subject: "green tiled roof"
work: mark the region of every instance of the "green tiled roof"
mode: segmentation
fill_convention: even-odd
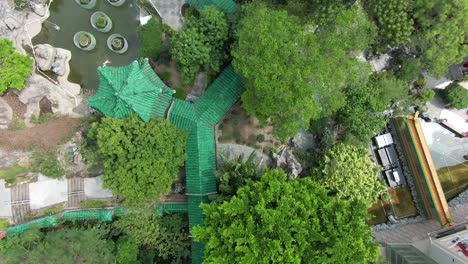
[[[173,213],[186,213],[188,210],[187,204],[162,204],[155,207],[154,210],[156,214],[161,216],[162,215],[166,212]]]
[[[237,4],[232,0],[187,0],[187,2],[196,8],[200,10],[204,8],[205,6],[214,5],[228,13],[236,11],[238,8]]]
[[[191,103],[175,98],[171,107],[168,114],[168,118],[172,124],[173,124],[178,128],[186,130],[189,130],[196,125],[196,119],[195,112]]]
[[[22,233],[36,226],[42,228],[52,227],[58,224],[58,220],[57,216],[53,215],[54,216],[49,216],[45,217],[32,221],[22,224],[8,228],[6,235],[8,237],[17,235]]]
[[[67,220],[98,220],[104,222],[108,222],[112,221],[113,210],[88,210],[86,211],[80,211],[66,212],[62,213],[62,219]]]
[[[100,81],[100,85],[96,94],[88,100],[88,104],[92,107],[97,109],[107,116],[118,118],[123,118],[132,113],[137,113],[141,119],[147,122],[152,117],[164,117],[166,110],[170,103],[174,91],[165,85],[153,71],[147,60],[144,60],[141,64],[135,61],[127,66],[117,67],[104,66],[98,68],[98,72]]]
[[[186,166],[186,183],[187,193],[192,194],[208,194],[217,192],[216,183],[215,171],[216,169],[216,150],[214,129],[203,125],[196,125],[191,131],[188,137],[186,151],[187,155]]]
[[[210,201],[207,196],[189,196],[188,199],[188,205],[189,221],[189,225],[190,231],[194,226],[201,225],[202,225],[204,220],[204,216],[200,207],[201,202],[202,203],[210,203]]]
[[[229,65],[206,91],[195,103],[195,109],[197,117],[200,121],[210,126],[214,126],[221,121],[221,120],[228,111],[240,97],[245,90],[245,87],[242,82],[241,76],[234,72],[232,65]]]

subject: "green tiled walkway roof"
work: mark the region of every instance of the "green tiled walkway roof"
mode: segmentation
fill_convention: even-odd
[[[197,119],[195,115],[194,107],[191,103],[175,98],[174,97],[173,103],[168,112],[168,118],[170,122],[180,129],[183,129],[188,131],[192,129],[196,125]]]
[[[236,11],[238,8],[237,4],[232,0],[189,0],[185,1],[187,2],[196,8],[200,10],[204,8],[205,6],[214,5],[223,10],[226,12],[230,13]]]
[[[165,85],[153,71],[147,60],[144,60],[141,64],[136,61],[126,66],[118,67],[103,66],[98,68],[98,73],[100,81],[100,85],[96,94],[88,100],[88,105],[102,112],[105,116],[109,116],[117,118],[123,118],[132,113],[137,113],[141,119],[147,122],[153,117],[164,117],[166,110],[170,103],[174,91]]]

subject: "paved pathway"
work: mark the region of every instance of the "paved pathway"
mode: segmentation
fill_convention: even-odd
[[[173,29],[177,31],[181,29],[183,24],[183,18],[181,13],[181,9],[186,0],[170,0],[172,1],[164,0],[151,0],[151,2],[158,12],[162,18],[163,22],[170,26]]]
[[[442,229],[441,228],[439,222],[436,220],[430,220],[426,221],[413,224],[409,224],[395,229],[375,232],[375,242],[398,243],[410,243],[424,239],[428,237],[428,233]],[[451,210],[452,215],[455,223],[460,223],[468,221],[468,202],[462,206],[458,208]]]

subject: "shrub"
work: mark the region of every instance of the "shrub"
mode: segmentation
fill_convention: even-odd
[[[18,90],[22,90],[24,88],[24,84],[27,78],[30,74],[32,70],[33,60],[29,56],[23,55],[15,51],[15,49],[11,41],[7,39],[0,39],[0,96],[9,88],[13,88]]]
[[[421,62],[417,59],[413,58],[404,58],[401,63],[401,67],[397,74],[398,78],[409,83],[410,83],[418,79],[422,71],[422,66]]]
[[[138,55],[143,58],[148,58],[157,59],[160,53],[162,42],[162,26],[160,21],[155,19],[151,19],[147,24],[138,27],[137,32],[138,37],[141,43],[141,47]]]
[[[17,181],[17,176],[28,172],[29,171],[25,168],[19,165],[15,164],[7,171],[0,171],[0,179],[4,179],[8,184],[15,184]]]
[[[56,205],[58,206],[54,206],[46,209],[42,212],[46,215],[55,215],[63,211],[64,210],[64,206],[62,205]]]
[[[421,75],[419,78],[419,79],[416,80],[414,84],[416,84],[414,85],[418,87],[422,87],[426,84],[427,80],[424,78],[425,77]]]
[[[420,97],[421,101],[425,103],[428,102],[432,101],[435,95],[435,92],[431,89],[424,89],[419,95],[419,99]]]
[[[185,99],[187,95],[185,91],[183,89],[179,88],[177,89],[176,90],[176,94],[175,92],[174,97],[182,100],[186,100]]]
[[[30,119],[31,123],[36,124],[41,124],[53,119],[57,118],[58,117],[54,114],[50,113],[42,113],[38,116],[40,117],[36,117],[34,114]]]
[[[8,128],[11,130],[21,130],[26,128],[26,126],[23,118],[19,118],[15,120],[14,120],[9,124]]]
[[[256,136],[256,141],[260,143],[264,142],[265,140],[265,136],[262,134],[260,134]]]
[[[46,152],[36,152],[32,155],[31,166],[31,171],[36,172],[43,174],[48,177],[55,178],[59,178],[64,177],[65,171],[60,164],[57,158],[57,153],[54,151],[50,151]]]
[[[30,6],[30,1],[28,0],[17,0],[13,1],[15,2],[15,8],[18,10],[22,10]]]
[[[448,103],[452,106],[458,109],[468,108],[468,90],[456,83],[452,83],[447,87],[443,93],[443,97],[446,101]]]
[[[9,220],[7,219],[0,219],[0,230],[6,230],[8,228],[9,224]]]
[[[108,20],[103,16],[99,16],[96,20],[95,24],[97,28],[103,29],[104,28],[107,26]]]
[[[162,76],[163,80],[170,80],[172,76],[172,73],[168,71],[164,72]]]
[[[83,209],[99,208],[103,208],[107,206],[107,203],[105,201],[99,200],[88,200],[80,203],[80,208]]]

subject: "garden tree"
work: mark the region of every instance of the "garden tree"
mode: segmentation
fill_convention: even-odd
[[[442,97],[443,95],[444,100],[452,106],[458,109],[468,108],[468,90],[456,83],[451,83],[442,93]]]
[[[58,263],[94,263],[98,264],[107,263],[114,263],[114,258],[113,251],[114,245],[112,241],[103,239],[105,231],[97,228],[80,229],[78,228],[64,228],[43,233],[37,229],[26,231],[22,234],[5,239],[0,241],[0,255],[3,261],[13,264]]]
[[[462,45],[468,41],[468,28],[466,25],[466,15],[468,12],[468,2],[465,0],[454,0],[450,1],[442,0],[414,0],[414,13],[416,32],[416,37],[415,44],[422,53],[422,60],[427,71],[436,76],[440,77],[446,74],[450,65],[460,63],[468,52],[468,45]]]
[[[325,153],[318,173],[320,182],[333,194],[338,198],[349,201],[359,201],[369,206],[376,202],[379,196],[387,190],[386,186],[378,177],[378,170],[367,156],[365,149],[345,144],[338,144]]]
[[[410,7],[410,2],[406,0],[369,0],[370,14],[376,20],[378,28],[378,35],[382,46],[386,45],[397,46],[406,42],[410,37],[414,28],[413,27],[413,19],[409,13]]]
[[[258,182],[248,181],[246,186],[240,188],[237,193],[231,200],[222,203],[202,204],[203,211],[206,216],[203,226],[196,226],[192,230],[195,240],[205,242],[204,263],[359,263],[366,263],[377,258],[378,254],[377,246],[372,242],[371,229],[365,223],[367,212],[364,203],[354,203],[329,196],[324,188],[315,182],[310,177],[289,181],[285,172],[281,170],[267,170]]]
[[[221,169],[217,172],[218,186],[219,191],[220,195],[220,200],[227,200],[236,194],[237,190],[241,187],[245,185],[248,180],[257,180],[261,177],[258,169],[256,165],[253,161],[255,157],[255,152],[252,152],[248,158],[244,163],[243,159],[243,155],[241,155],[235,160],[228,160],[226,157],[222,156],[223,162]]]
[[[249,4],[244,6],[244,16],[240,23],[238,31],[238,41],[232,52],[234,58],[233,62],[235,69],[246,78],[246,92],[242,95],[243,105],[247,112],[258,117],[261,122],[271,121],[275,129],[274,133],[278,138],[283,140],[293,135],[301,128],[307,128],[310,120],[330,113],[341,107],[344,103],[341,94],[341,88],[346,83],[359,81],[369,70],[368,65],[362,62],[357,61],[350,51],[359,50],[367,46],[372,38],[372,26],[367,21],[364,14],[357,8],[342,11],[337,15],[335,24],[323,26],[314,30],[314,26],[305,26],[300,24],[297,17],[291,16],[285,11],[268,9],[265,5]]]
[[[138,256],[139,248],[135,240],[132,239],[127,236],[123,236],[118,239],[116,246],[115,262],[118,264],[133,264],[140,263],[138,260]]]
[[[138,27],[137,32],[138,37],[140,41],[141,45],[139,52],[139,57],[155,59],[159,56],[162,44],[162,23],[158,20],[153,18],[148,21],[148,23]]]
[[[16,52],[11,41],[7,39],[0,39],[0,96],[9,88],[14,88],[18,90],[22,90],[24,85],[27,78],[31,73],[33,61],[30,57]]]
[[[344,142],[355,145],[365,145],[375,133],[379,132],[385,125],[387,121],[383,115],[384,111],[390,108],[391,103],[402,101],[408,98],[408,87],[405,82],[394,77],[381,74],[374,74],[369,79],[367,84],[361,83],[350,85],[344,89],[346,100],[345,106],[340,109],[337,114],[337,119],[344,130]]]
[[[396,74],[399,79],[404,81],[408,83],[411,83],[415,81],[421,76],[422,70],[422,65],[419,59],[417,58],[410,57],[404,56],[399,63],[401,66],[401,68],[397,70]]]
[[[156,263],[183,263],[190,258],[190,240],[188,234],[188,221],[184,215],[180,214],[168,214],[160,216],[150,213],[141,212],[125,214],[113,223],[118,228],[119,228],[131,239],[135,241],[139,245],[149,250],[154,250],[159,261],[161,261]]]
[[[419,95],[419,99],[424,103],[431,102],[435,95],[435,93],[432,89],[428,88],[425,88]]]
[[[187,81],[193,79],[200,67],[206,64],[212,71],[217,72],[226,57],[224,50],[224,46],[228,36],[228,23],[225,14],[214,6],[208,6],[201,11],[200,16],[192,16],[187,19],[182,30],[176,33],[172,40],[173,46],[171,51],[173,57],[177,62],[181,68],[184,77]]]
[[[153,119],[146,123],[142,121],[135,115],[131,115],[125,119],[103,118],[100,123],[94,123],[88,133],[88,137],[92,140],[96,140],[98,148],[98,153],[103,161],[104,169],[103,181],[106,188],[110,188],[114,195],[123,198],[128,205],[141,205],[146,202],[158,199],[161,194],[170,191],[172,183],[178,179],[179,167],[183,165],[185,160],[185,155],[184,151],[186,139],[186,133],[178,129],[166,120],[158,119]]]

